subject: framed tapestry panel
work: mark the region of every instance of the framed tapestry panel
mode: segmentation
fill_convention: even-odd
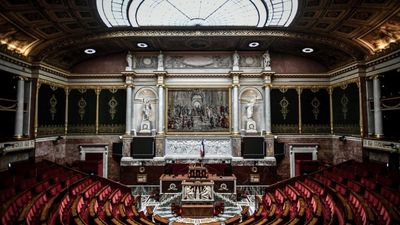
[[[167,90],[166,127],[167,133],[202,133],[206,132],[219,133],[230,133],[231,128],[230,109],[230,89],[226,88],[171,88]]]

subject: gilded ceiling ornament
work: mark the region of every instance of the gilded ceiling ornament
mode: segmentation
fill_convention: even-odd
[[[56,86],[50,85],[50,88],[54,91],[58,89],[58,87]]]
[[[108,102],[109,107],[109,111],[111,118],[111,120],[114,120],[115,116],[115,115],[117,112],[116,107],[118,106],[118,102],[117,101],[114,97],[114,95]]]
[[[55,115],[57,111],[56,109],[57,101],[57,100],[54,94],[53,94],[49,101],[50,105],[50,111],[49,109],[51,116],[51,117],[54,122]]]
[[[315,120],[319,119],[318,118],[318,116],[320,112],[319,108],[320,104],[320,102],[315,96],[311,102],[311,104],[313,108],[312,112],[313,112]]]
[[[87,90],[82,88],[78,89],[78,91],[82,94],[86,93]]]
[[[281,109],[280,111],[282,115],[284,120],[286,120],[287,115],[289,111],[288,108],[289,103],[287,99],[284,96],[280,102]]]
[[[344,120],[348,119],[347,118],[347,114],[348,110],[347,105],[349,101],[349,100],[345,94],[344,94],[341,99],[342,111]]]
[[[86,109],[85,109],[87,105],[87,103],[83,97],[81,97],[81,98],[78,102],[79,111],[78,111],[81,119],[82,121],[85,113],[86,113]]]
[[[349,84],[345,83],[340,86],[342,90],[343,88],[343,90],[347,89],[348,85]]]

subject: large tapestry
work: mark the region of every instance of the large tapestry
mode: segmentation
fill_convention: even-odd
[[[230,94],[229,89],[210,88],[206,89],[202,88],[200,89],[168,89],[167,94],[167,132],[220,132],[229,133],[230,129]]]

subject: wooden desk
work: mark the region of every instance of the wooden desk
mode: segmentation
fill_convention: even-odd
[[[183,204],[182,207],[182,217],[199,218],[207,217],[208,218],[213,217],[213,208],[214,208],[212,204],[202,205],[197,205],[199,204],[194,205],[190,204]]]

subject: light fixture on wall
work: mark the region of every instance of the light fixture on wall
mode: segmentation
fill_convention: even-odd
[[[84,52],[85,53],[91,55],[91,54],[95,54],[96,52],[96,50],[92,48],[87,48],[89,49],[85,49]]]
[[[305,47],[307,48],[303,48],[302,51],[303,53],[307,53],[308,54],[314,52],[314,49],[309,47]]]

